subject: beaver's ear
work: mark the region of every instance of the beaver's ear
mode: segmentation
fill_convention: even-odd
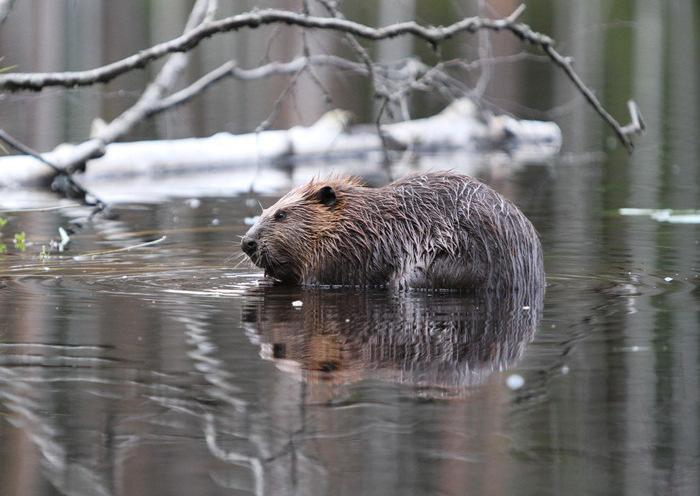
[[[319,202],[329,207],[335,205],[337,199],[335,190],[330,186],[324,186],[318,191],[316,195]]]

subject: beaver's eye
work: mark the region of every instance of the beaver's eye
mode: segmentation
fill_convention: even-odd
[[[284,219],[287,217],[287,213],[286,212],[282,210],[278,210],[274,215],[274,219],[279,221]]]

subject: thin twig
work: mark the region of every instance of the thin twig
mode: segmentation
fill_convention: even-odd
[[[178,105],[183,104],[207,90],[210,86],[225,78],[229,77],[240,80],[253,81],[280,75],[295,75],[306,68],[314,66],[330,66],[342,70],[350,71],[362,75],[367,75],[365,66],[334,55],[313,55],[309,57],[299,57],[287,62],[274,62],[250,69],[239,68],[235,61],[228,61],[200,78],[188,86],[160,100],[151,110],[150,116]]]
[[[22,143],[2,129],[0,129],[0,139],[7,144],[19,152],[32,157],[50,167],[56,174],[53,181],[52,188],[56,191],[63,193],[67,197],[79,199],[86,205],[97,207],[91,215],[106,209],[107,205],[95,195],[91,193],[68,174],[59,167],[28,146]]]
[[[313,66],[308,66],[307,71],[312,81],[321,91],[324,96],[324,100],[327,106],[332,105],[333,99],[318,75]],[[307,37],[307,31],[303,29],[301,31],[303,56],[308,60],[311,57],[311,53]],[[310,15],[308,0],[303,0],[303,12],[306,16]]]
[[[259,124],[255,130],[255,133],[259,133],[268,129],[273,123],[279,113],[281,106],[293,89],[302,73],[306,70],[307,66],[305,63],[295,74],[282,92],[274,102],[273,107],[268,116],[264,121]]]
[[[305,60],[303,65],[294,75],[283,91],[278,97],[274,103],[272,108],[266,119],[257,126],[255,130],[256,140],[256,149],[259,155],[259,139],[260,133],[270,128],[275,119],[276,119],[282,104],[291,93],[303,72],[307,69],[308,65]],[[261,161],[258,156],[253,176],[249,186],[249,192],[253,193],[255,184],[261,169]]]
[[[562,69],[594,109],[614,131],[620,141],[631,154],[635,146],[630,138],[630,134],[638,134],[644,131],[644,127],[634,125],[635,114],[630,116],[634,123],[629,125],[623,126],[604,108],[592,91],[585,84],[574,70],[571,64],[571,59],[563,56],[555,50],[551,42],[548,44],[542,44],[541,47],[554,63]],[[635,102],[631,102],[630,110],[639,108]]]
[[[163,235],[160,238],[146,242],[115,249],[97,252],[88,253],[77,255],[73,257],[74,260],[79,261],[90,259],[94,259],[96,257],[104,255],[134,250],[135,249],[151,246],[159,244],[167,239],[167,236]]]
[[[387,96],[382,97],[380,106],[377,112],[375,123],[376,130],[382,146],[383,161],[382,162],[389,181],[393,181],[393,176],[391,166],[391,158],[389,155],[386,136],[381,127],[381,121],[383,114],[387,110],[387,105],[390,100],[391,99]]]
[[[345,37],[353,51],[357,54],[359,59],[363,62],[366,67],[369,78],[374,90],[375,94],[381,93],[379,86],[376,81],[374,70],[374,64],[367,51],[351,33],[346,33]],[[337,8],[336,4],[331,0],[318,0],[326,9],[333,18],[344,20],[345,18],[342,13]]]
[[[376,76],[374,68],[374,64],[368,53],[352,33],[346,33],[345,37],[350,46],[367,68],[368,77],[375,97],[382,99],[375,121],[376,130],[382,144],[383,164],[389,179],[392,179],[391,162],[387,147],[386,138],[382,128],[381,120],[388,103],[390,100],[388,91],[380,84]],[[344,20],[344,16],[337,7],[336,3],[332,0],[318,0],[326,9],[333,18]]]
[[[227,77],[234,77],[238,73],[235,61],[229,61],[206,74],[190,85],[183,89],[166,97],[162,98],[150,109],[149,116],[151,116],[168,109],[185,103],[207,90],[210,86]]]
[[[497,56],[482,58],[467,62],[462,59],[454,59],[446,61],[442,63],[443,67],[448,68],[454,66],[467,72],[482,68],[484,66],[494,65],[506,63],[519,62],[525,60],[541,62],[550,61],[549,57],[544,55],[537,55],[526,51],[523,51],[509,55]]]
[[[60,210],[64,209],[80,207],[82,204],[75,203],[73,204],[62,205],[50,207],[27,208],[11,209],[0,209],[0,214],[11,213],[41,212]]]
[[[481,100],[490,82],[493,75],[493,66],[486,65],[482,67],[480,75],[474,88],[471,93],[473,97]],[[491,33],[487,31],[480,31],[478,34],[478,58],[483,59],[492,58],[492,48],[490,38]],[[482,14],[486,5],[484,0],[479,0],[479,13]]]
[[[63,171],[54,164],[46,159],[38,152],[16,139],[5,131],[4,129],[0,129],[0,140],[1,140],[13,148],[21,153],[32,157],[50,167],[57,173],[61,173]]]

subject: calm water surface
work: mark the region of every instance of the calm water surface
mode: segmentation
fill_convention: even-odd
[[[126,204],[118,207],[119,221],[97,220],[74,235],[69,253],[40,261],[38,245],[0,257],[0,494],[610,494],[697,494],[700,447],[698,403],[700,341],[698,301],[699,233],[698,225],[661,223],[647,216],[627,217],[579,202],[580,185],[597,178],[597,168],[559,164],[557,169],[533,166],[493,184],[523,207],[542,235],[548,276],[547,294],[513,295],[507,298],[471,297],[449,294],[279,288],[260,282],[260,274],[246,267],[236,268],[237,235],[246,231],[245,218],[257,214],[252,197],[268,205],[273,197],[252,195],[195,202],[179,199],[156,204]],[[3,213],[10,221],[6,231],[23,225],[30,240],[49,240],[57,226],[77,221],[86,211],[71,208],[48,212]],[[160,242],[129,250],[113,251],[164,237]]]

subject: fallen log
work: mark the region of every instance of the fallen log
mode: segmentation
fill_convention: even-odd
[[[342,110],[330,111],[309,127],[298,126],[287,130],[274,130],[238,135],[219,133],[210,137],[113,143],[108,145],[104,156],[88,161],[86,172],[74,174],[84,184],[138,177],[158,177],[227,170],[257,169],[262,166],[276,168],[318,161],[340,162],[368,156],[377,159],[367,161],[379,164],[387,146],[389,153],[397,157],[406,152],[425,154],[448,152],[486,153],[506,152],[514,164],[526,162],[543,162],[557,154],[561,145],[561,131],[554,122],[519,120],[506,115],[495,115],[481,111],[468,98],[455,101],[438,114],[427,118],[382,125],[383,140],[377,134],[375,126],[348,126],[351,114]],[[54,172],[34,157],[15,155],[0,158],[0,188],[17,187],[45,182]],[[62,163],[83,145],[61,145],[51,152],[41,155],[49,162]]]

